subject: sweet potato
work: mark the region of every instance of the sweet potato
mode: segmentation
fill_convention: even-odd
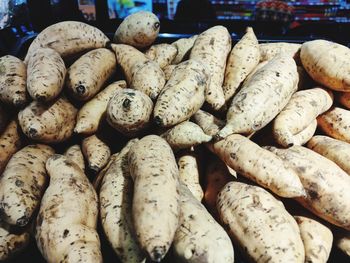
[[[160,27],[160,22],[157,16],[151,12],[145,11],[140,11],[126,17],[119,26],[116,31],[114,35],[113,41],[116,43],[127,44],[135,47],[141,49],[150,46],[154,42],[158,35]]]
[[[161,69],[163,69],[167,66],[171,64],[172,61],[175,57],[177,53],[177,48],[174,46],[170,44],[163,43],[161,44],[152,45],[145,53],[146,56],[150,59],[158,63]]]
[[[157,63],[147,58],[144,54],[133,47],[121,44],[116,45],[112,44],[111,46],[116,55],[117,61],[121,65],[129,87],[143,92],[147,95],[152,99],[155,100],[160,92],[163,88],[165,84],[165,77],[164,73],[161,69]]]
[[[191,51],[190,55],[190,59],[195,59],[202,63],[208,67],[210,71],[210,83],[206,90],[205,96],[208,103],[214,110],[220,110],[225,103],[224,93],[222,88],[224,77],[225,72],[225,68],[227,57],[231,49],[231,37],[228,31],[225,27],[221,26],[214,26],[203,32],[198,36]]]
[[[334,162],[341,168],[350,175],[350,144],[345,142],[328,137],[326,136],[319,135],[312,137],[310,141],[308,142],[307,147]]]
[[[141,250],[138,244],[132,223],[132,213],[131,213],[133,193],[133,182],[129,172],[128,155],[130,148],[138,139],[134,139],[129,142],[121,151],[111,164],[105,174],[101,183],[99,198],[100,204],[100,212],[101,222],[105,233],[108,240],[121,262],[141,262],[145,259],[145,255]]]
[[[296,173],[291,169],[276,155],[262,148],[244,136],[237,134],[233,134],[222,140],[209,145],[209,148],[223,161],[237,172],[260,185],[270,190],[279,196],[291,198],[305,195],[304,189]]]
[[[110,125],[115,129],[127,136],[133,136],[147,127],[150,123],[153,107],[153,102],[147,95],[140,91],[131,89],[118,89],[110,100],[107,107],[107,120]]]
[[[82,171],[85,171],[85,163],[83,154],[81,148],[78,144],[75,144],[66,149],[65,153],[64,154],[67,158],[67,159],[76,163]]]
[[[263,61],[258,64],[247,76],[244,80],[245,81],[241,84],[244,85],[252,78],[252,77],[257,71],[266,65],[269,61],[265,60],[267,61]]]
[[[342,92],[344,93],[340,93],[337,99],[342,105],[348,109],[350,109],[350,92]]]
[[[294,146],[287,149],[278,149],[274,147],[268,147],[268,149],[280,157],[297,173],[306,191],[306,196],[297,199],[302,205],[318,216],[331,223],[346,229],[350,230],[350,190],[350,176],[346,173],[333,162],[313,151],[305,147],[299,146]]]
[[[86,138],[82,141],[82,152],[88,163],[89,168],[95,172],[99,171],[107,164],[111,154],[110,147],[95,135],[93,135]]]
[[[102,255],[100,249],[100,242],[98,234],[96,230],[98,211],[98,199],[93,187],[84,173],[74,162],[70,161],[63,155],[54,155],[47,160],[46,168],[50,178],[50,183],[43,197],[36,223],[36,232],[35,236],[38,247],[44,258],[49,262],[76,262],[97,263],[102,262]]]
[[[328,110],[333,105],[333,95],[325,89],[318,87],[312,89],[299,91],[294,94],[293,95],[288,103],[284,108],[277,116],[273,122],[273,129],[272,129],[274,137],[279,144],[285,147],[289,147],[294,145],[298,145],[294,140],[294,136],[303,130],[313,122],[316,118],[318,116]]]
[[[170,78],[173,72],[176,67],[176,65],[167,65],[167,66],[163,68],[164,75],[165,77],[165,79],[167,82]]]
[[[67,72],[66,83],[68,90],[73,97],[79,100],[86,101],[90,99],[98,93],[106,82],[115,73],[116,69],[116,61],[115,54],[111,51],[105,48],[99,48],[91,51],[85,54],[75,61],[69,68]]]
[[[303,241],[305,249],[305,262],[320,263],[327,263],[332,247],[333,239],[333,235],[330,229],[324,225],[313,219],[307,217],[301,216],[294,216],[299,226],[301,237]]]
[[[169,144],[173,150],[185,149],[194,146],[198,145],[204,142],[209,142],[212,138],[212,136],[206,135],[200,127],[194,123],[189,121],[186,121],[181,123],[170,129],[160,136],[165,139]]]
[[[130,173],[134,181],[134,193],[132,207],[133,222],[138,241],[142,249],[145,250],[152,261],[160,262],[167,252],[172,242],[179,223],[179,191],[178,193],[179,181],[178,170],[175,158],[169,145],[161,137],[154,135],[148,135],[133,145],[129,151],[128,158]]]
[[[338,107],[334,107],[317,118],[318,122],[318,126],[325,132],[325,134],[334,138],[340,140],[350,143],[350,110],[346,110]]]
[[[32,217],[35,210],[39,207],[41,199],[47,185],[48,179],[45,168],[45,164],[48,158],[54,154],[54,150],[49,146],[37,144],[38,145],[30,145],[25,147],[13,155],[9,161],[0,179],[0,208],[2,219],[9,224],[21,227],[26,226]]]
[[[219,119],[207,112],[202,110],[198,110],[192,117],[193,122],[200,126],[204,132],[206,134],[212,136],[216,135],[220,130],[220,129],[224,127],[225,123],[225,122]]]
[[[16,107],[22,107],[28,102],[28,98],[26,90],[27,72],[26,66],[23,61],[11,55],[7,55],[0,58],[0,101],[7,104],[12,105]]]
[[[62,91],[65,78],[66,74],[66,69],[65,64],[59,53],[54,50],[50,48],[39,48],[35,50],[29,58],[27,68],[27,90],[32,99],[42,102],[47,102],[51,101],[57,97]]]
[[[79,111],[77,115],[77,122],[74,129],[75,132],[78,133],[89,135],[93,134],[97,131],[101,121],[107,110],[107,106],[109,101],[114,95],[117,90],[121,88],[126,88],[126,82],[122,80],[123,81],[118,81],[111,84],[104,89],[100,92],[93,98],[83,105],[83,106]]]
[[[274,196],[262,188],[245,184],[238,182],[229,182],[221,191],[218,196],[217,205],[221,220],[227,228],[229,234],[233,239],[244,251],[253,262],[289,262],[294,263],[298,262],[303,263],[305,254],[298,226],[294,219],[285,209],[282,203],[273,197]]]
[[[290,57],[281,55],[275,57],[253,75],[249,82],[245,83],[240,90],[234,97],[232,101],[226,116],[227,122],[225,127],[217,134],[217,138],[224,138],[233,133],[242,133],[249,134],[262,128],[268,124],[286,105],[297,88],[298,78],[297,69],[294,60]]]
[[[260,57],[260,52],[257,38],[256,37],[252,28],[248,27],[245,34],[237,44],[233,48],[228,56],[228,60],[226,66],[225,74],[223,86],[223,91],[225,96],[225,100],[228,101],[234,94],[240,85],[243,81],[254,68],[258,65]]]
[[[348,231],[347,233],[343,233],[336,237],[335,244],[337,247],[347,255],[350,257],[350,234]]]
[[[92,184],[94,188],[97,192],[100,192],[100,187],[103,179],[106,173],[111,165],[116,159],[119,154],[119,152],[111,155],[107,164],[104,168],[100,170],[96,176],[94,178]]]
[[[154,120],[159,126],[166,127],[175,125],[189,119],[193,114],[199,110],[205,101],[205,91],[208,86],[210,78],[205,66],[194,60],[188,60],[176,66],[170,78],[159,95],[154,108]]]
[[[234,250],[230,239],[225,231],[208,212],[204,206],[194,197],[189,189],[185,185],[181,183],[179,188],[180,196],[180,225],[175,234],[173,245],[175,255],[185,262],[201,262],[230,263],[234,262]]]
[[[331,89],[341,91],[350,91],[350,68],[349,64],[350,56],[350,49],[343,45],[325,40],[314,40],[303,43],[300,54],[301,61],[308,74],[317,82]]]
[[[299,55],[302,44],[280,42],[276,42],[274,43],[265,43],[259,44],[259,47],[261,55],[260,57],[260,61],[267,61],[272,59],[277,55],[282,54],[287,55],[293,58],[297,61],[299,61],[300,60]]]
[[[39,142],[48,143],[58,143],[70,138],[73,132],[76,121],[77,110],[66,98],[62,97],[48,104],[36,101],[34,101],[24,109],[18,113],[18,120],[24,134],[31,139]]]
[[[293,139],[294,145],[303,145],[309,141],[315,133],[315,132],[317,128],[317,121],[315,118],[305,129],[294,135],[293,134]]]
[[[197,39],[198,35],[195,35],[189,38],[181,38],[172,43],[173,46],[175,46],[178,52],[177,51],[176,57],[172,60],[172,64],[176,65],[182,62],[186,59],[190,52],[193,46],[196,39]]]

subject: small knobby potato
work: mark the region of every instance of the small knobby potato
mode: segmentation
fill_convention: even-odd
[[[76,144],[75,144],[66,149],[66,150],[64,154],[67,158],[67,159],[76,163],[82,171],[85,171],[85,163],[84,158],[80,145]]]
[[[167,66],[171,64],[172,61],[175,57],[177,53],[177,48],[174,46],[170,44],[163,43],[161,44],[152,45],[145,53],[146,56],[150,59],[158,63],[161,69],[163,69]]]
[[[201,127],[205,134],[212,136],[214,136],[225,126],[225,122],[217,118],[211,114],[207,112],[202,110],[198,110],[192,117],[193,122],[197,124],[197,125]]]
[[[97,173],[98,172],[105,166],[106,166],[109,160],[111,153],[109,146],[95,135],[93,135],[83,139],[82,144],[82,152],[87,162],[90,169]]]

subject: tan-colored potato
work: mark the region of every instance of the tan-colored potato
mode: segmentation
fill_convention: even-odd
[[[210,213],[216,218],[218,218],[218,212],[216,206],[217,195],[227,183],[233,180],[233,177],[228,170],[228,168],[225,163],[221,160],[217,157],[210,159],[207,163],[205,174],[205,180],[206,186],[204,196],[204,202]]]
[[[313,151],[303,146],[294,146],[287,149],[278,149],[274,147],[268,147],[269,150],[276,154],[286,162],[298,175],[306,191],[306,196],[297,199],[302,205],[318,216],[331,223],[346,229],[350,230],[350,190],[350,176],[346,173],[333,162]]]
[[[266,65],[269,61],[266,60],[266,61],[259,62],[259,63],[247,76],[244,80],[243,84],[241,85],[245,85],[248,81],[249,82],[253,75],[259,70]]]
[[[178,52],[177,53],[176,57],[173,59],[172,64],[176,65],[184,61],[188,56],[193,46],[196,39],[197,39],[198,35],[195,35],[189,38],[181,38],[172,43],[172,45],[176,47]]]
[[[117,63],[115,55],[113,52],[105,48],[100,48],[91,51],[85,54],[78,59],[71,65],[67,71],[66,84],[68,90],[73,97],[79,100],[86,101],[90,99],[96,95],[101,89],[108,79],[112,77],[116,70],[116,63]]]
[[[37,101],[34,101],[24,109],[18,113],[18,120],[24,134],[31,139],[39,142],[48,143],[57,143],[69,139],[73,133],[76,120],[77,109],[64,97],[62,97],[49,104],[45,104]]]
[[[325,134],[334,138],[340,140],[350,143],[350,110],[346,110],[338,107],[334,107],[317,118],[318,124],[318,125],[325,133]]]
[[[140,11],[126,17],[119,26],[116,31],[114,35],[113,42],[117,43],[126,44],[133,46],[140,49],[150,46],[154,42],[158,35],[160,27],[160,22],[157,16],[151,12],[145,11]]]
[[[0,134],[5,130],[10,120],[9,119],[8,113],[6,111],[0,103]]]
[[[153,102],[147,95],[140,91],[131,89],[118,89],[110,100],[107,107],[107,120],[110,125],[115,129],[122,133],[128,137],[137,135],[141,131],[148,127],[150,123],[153,109]]]
[[[146,259],[138,244],[132,223],[132,214],[133,182],[129,172],[128,157],[129,148],[138,140],[134,139],[129,142],[121,151],[119,155],[114,160],[105,174],[101,183],[99,198],[100,202],[100,214],[102,226],[108,240],[121,262],[142,262]]]
[[[99,127],[101,121],[105,114],[107,110],[107,106],[109,101],[114,95],[117,90],[121,88],[126,88],[126,82],[123,80],[117,81],[111,84],[104,89],[100,92],[93,98],[84,104],[82,108],[79,111],[77,117],[77,122],[74,131],[81,134],[90,135],[96,133]]]
[[[315,118],[305,129],[294,135],[293,134],[293,139],[294,145],[303,145],[309,141],[313,136],[314,135],[317,128],[317,121]]]
[[[192,115],[200,109],[205,101],[205,91],[208,86],[210,79],[210,77],[204,65],[197,61],[193,60],[188,60],[176,66],[164,88],[159,95],[154,108],[154,119],[157,125],[164,127],[170,127],[189,119]]]
[[[21,107],[25,105],[28,101],[28,97],[26,92],[26,88],[27,72],[26,66],[23,61],[11,55],[7,55],[0,58],[0,100],[4,103],[12,105],[16,107]]]
[[[85,171],[85,163],[84,158],[80,145],[76,144],[77,145],[73,145],[66,149],[65,153],[64,154],[67,158],[67,159],[76,163],[82,171]]]
[[[176,67],[176,65],[167,65],[167,66],[163,68],[163,71],[165,76],[165,80],[168,81],[170,78],[173,72]]]
[[[27,68],[27,90],[32,99],[42,102],[49,102],[58,97],[61,92],[62,91],[66,74],[66,69],[65,64],[59,53],[54,50],[50,48],[39,48],[35,50],[29,58]]]
[[[340,91],[350,91],[350,49],[347,47],[340,44],[321,39],[306,42],[302,44],[300,55],[301,61],[308,74],[317,82],[329,88]]]
[[[307,217],[301,216],[294,216],[295,219],[299,226],[301,236],[305,249],[305,262],[320,263],[327,263],[332,247],[333,239],[333,235],[330,229],[324,225],[313,219]]]
[[[23,143],[20,136],[19,129],[20,129],[18,124],[16,120],[12,120],[7,126],[5,130],[0,134],[0,173],[1,175],[11,157],[15,153],[21,148]]]
[[[200,177],[198,161],[198,157],[194,151],[188,151],[181,154],[177,161],[179,170],[179,178],[182,183],[190,190],[193,195],[197,200],[201,201],[203,197],[203,190],[200,184]]]
[[[43,194],[47,185],[48,179],[45,168],[45,164],[48,158],[54,154],[54,150],[49,146],[37,144],[38,145],[30,145],[25,147],[13,155],[9,161],[0,179],[0,209],[3,221],[11,225],[15,225],[21,227],[26,226],[32,217],[33,213],[39,206]]]
[[[152,45],[145,53],[146,56],[150,59],[158,63],[161,69],[163,69],[167,66],[171,64],[172,61],[175,57],[177,53],[177,49],[174,45],[163,43],[161,44]]]
[[[123,70],[129,87],[143,92],[147,95],[152,99],[155,100],[160,92],[163,88],[165,84],[165,77],[164,73],[157,63],[147,58],[143,53],[132,47],[127,45],[119,44],[118,45],[112,44],[111,46],[116,55],[117,61],[119,63]]]
[[[73,55],[80,54],[85,51],[93,49],[105,47],[110,40],[102,31],[97,28],[82,22],[72,21],[63,21],[49,26],[42,31],[38,35],[31,44],[28,50],[25,60],[27,63],[29,58],[35,50],[41,47],[47,47],[53,49],[59,53],[62,58],[68,58]]]
[[[348,232],[346,233],[340,234],[340,235],[336,237],[335,241],[335,245],[342,251],[347,255],[350,257],[350,233]]]
[[[195,263],[195,262],[220,263],[230,263],[234,262],[234,250],[230,239],[225,231],[208,212],[204,206],[194,197],[189,189],[185,185],[181,183],[179,188],[180,196],[180,224],[175,234],[173,244],[174,254],[184,262]]]
[[[286,105],[297,88],[298,78],[297,69],[294,60],[290,57],[281,55],[275,57],[253,75],[249,82],[245,83],[240,90],[234,97],[232,101],[226,116],[227,120],[226,126],[218,133],[217,138],[224,138],[233,133],[240,133],[249,134],[262,128],[268,124]]]
[[[30,237],[29,233],[25,231],[20,233],[11,231],[10,227],[2,221],[0,224],[0,261],[4,261],[8,260],[26,248],[29,243],[30,239]]]
[[[217,118],[211,114],[207,112],[202,110],[198,110],[192,117],[193,122],[200,126],[204,132],[206,134],[212,136],[216,135],[224,126],[225,122]]]
[[[258,65],[260,57],[260,53],[258,41],[256,37],[252,28],[248,27],[245,34],[238,43],[234,46],[229,55],[226,66],[224,81],[223,86],[223,90],[225,97],[225,101],[228,101],[234,94],[240,85],[248,75]]]
[[[277,116],[274,120],[272,130],[274,137],[278,143],[284,147],[289,147],[295,145],[299,145],[294,140],[294,136],[306,128],[321,114],[328,110],[333,105],[333,97],[332,93],[320,87],[315,87],[317,88],[299,91],[293,94],[289,102]]]
[[[289,168],[287,166],[279,157],[256,144],[244,136],[237,134],[233,134],[222,140],[209,145],[209,148],[222,160],[235,171],[280,196],[290,198],[304,196],[305,192],[296,172]]]
[[[98,173],[94,178],[92,184],[96,192],[100,192],[100,187],[103,179],[106,173],[111,165],[115,160],[119,154],[119,152],[111,155],[107,164],[103,169],[98,172]]]
[[[348,109],[350,109],[350,92],[343,92],[341,93],[340,93],[338,97],[337,98],[337,99],[342,105]]]
[[[172,148],[174,150],[184,149],[201,144],[201,143],[208,142],[212,139],[212,136],[207,135],[203,131],[198,125],[190,121],[186,121],[181,123],[170,129],[160,136],[165,139],[169,144]]]
[[[291,43],[279,42],[275,42],[277,43],[267,43],[259,44],[260,54],[261,52],[260,61],[267,61],[272,59],[277,55],[282,54],[287,55],[294,58],[296,61],[300,61],[299,55],[301,46],[303,46],[301,44]]]
[[[128,159],[130,169],[130,173],[134,181],[134,193],[132,207],[133,223],[138,241],[141,247],[153,261],[160,262],[166,254],[172,243],[177,228],[179,224],[179,191],[178,193],[179,181],[178,170],[175,158],[169,145],[161,137],[154,135],[148,135],[137,142],[132,146],[129,152]]]
[[[285,209],[282,202],[278,201],[274,196],[262,188],[245,184],[238,182],[229,182],[221,191],[218,196],[217,205],[221,219],[227,228],[229,234],[233,239],[244,251],[253,262],[277,262],[304,263],[304,259],[305,253],[298,226],[294,219]]]
[[[106,166],[109,160],[111,153],[109,146],[101,140],[95,135],[93,135],[86,138],[82,141],[82,152],[87,161],[88,165],[90,169],[97,173],[98,172],[105,166]]]
[[[74,262],[97,263],[102,262],[102,256],[100,248],[100,242],[98,234],[96,230],[98,211],[98,200],[97,195],[93,187],[84,173],[74,162],[68,160],[65,156],[56,154],[49,158],[46,164],[46,168],[50,178],[50,183],[43,197],[36,223],[36,227],[35,236],[38,247],[43,256],[49,263],[60,262]]]
[[[349,143],[334,139],[330,137],[320,135],[316,135],[308,142],[307,147],[334,162],[341,168],[350,175],[350,145]]]
[[[195,59],[207,66],[210,72],[210,83],[207,89],[205,94],[206,100],[211,107],[215,110],[219,110],[223,107],[225,103],[225,99],[222,86],[223,84],[226,63],[227,57],[231,49],[231,37],[228,31],[225,27],[221,26],[214,26],[203,32],[198,36],[194,44],[190,54],[190,59]]]

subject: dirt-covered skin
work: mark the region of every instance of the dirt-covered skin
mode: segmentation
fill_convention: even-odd
[[[179,224],[179,175],[178,169],[174,155],[170,147],[165,140],[158,136],[154,135],[148,135],[133,145],[129,151],[128,158],[130,173],[134,181],[134,193],[132,207],[133,223],[138,241],[141,247],[153,261],[160,262],[164,257],[171,245],[177,228]]]
[[[161,69],[163,69],[167,66],[170,65],[173,60],[177,54],[177,49],[174,45],[163,43],[159,44],[153,45],[144,53],[150,59],[158,63]]]
[[[172,45],[176,47],[177,51],[176,57],[172,60],[172,64],[176,65],[184,61],[190,53],[196,39],[197,39],[198,35],[195,35],[189,38],[181,38],[172,43]]]
[[[51,101],[57,97],[60,93],[62,91],[66,74],[66,69],[65,64],[59,53],[54,50],[50,48],[38,48],[31,56],[28,61],[27,72],[27,90],[32,99],[42,102],[47,102]]]
[[[7,224],[14,225],[21,227],[26,226],[32,217],[34,211],[38,208],[43,194],[47,185],[48,179],[45,168],[45,164],[48,158],[54,154],[54,150],[49,146],[37,144],[38,145],[29,145],[14,154],[9,161],[3,173],[0,178],[0,209],[1,217]]]
[[[73,97],[79,100],[86,101],[90,99],[96,95],[102,88],[105,82],[115,73],[116,69],[117,62],[115,56],[113,52],[105,48],[98,48],[100,49],[95,49],[85,54],[78,59],[71,65],[67,71],[66,84],[68,90]]]
[[[301,44],[291,43],[280,42],[276,42],[274,43],[265,43],[259,44],[260,54],[261,54],[260,59],[260,61],[267,61],[273,59],[276,55],[283,54],[287,55],[295,59],[297,61],[295,62],[300,62],[299,54],[300,52]]]
[[[77,122],[74,131],[77,133],[88,135],[94,134],[98,130],[100,122],[105,115],[107,110],[108,103],[118,89],[122,88],[126,88],[126,82],[122,80],[121,81],[117,81],[111,84],[101,91],[93,98],[84,104],[82,108],[79,111],[77,117]]]
[[[350,143],[334,139],[330,137],[319,135],[315,135],[317,136],[312,137],[310,141],[307,143],[307,147],[312,150],[320,154],[330,160],[334,162],[341,168],[350,175]]]
[[[205,94],[206,98],[206,102],[215,110],[220,110],[225,103],[224,93],[222,86],[223,85],[226,63],[227,57],[231,49],[231,37],[228,31],[225,27],[221,26],[214,26],[203,32],[198,36],[192,48],[190,55],[190,59],[195,59],[207,66],[209,70],[210,74],[210,82]]]
[[[36,232],[35,236],[38,247],[43,256],[49,263],[62,262],[66,263],[73,262],[98,263],[102,263],[102,256],[100,248],[100,241],[96,229],[98,213],[98,200],[97,195],[93,187],[84,173],[74,162],[70,161],[63,155],[54,155],[46,162],[46,168],[50,178],[50,183],[43,197],[36,223]]]
[[[344,92],[340,93],[338,97],[337,98],[337,99],[345,108],[350,109],[350,92]]]
[[[234,252],[232,243],[228,235],[225,231],[215,220],[201,203],[201,202],[194,197],[189,189],[182,182],[179,187],[180,197],[180,225],[175,234],[173,244],[173,248],[175,255],[185,262],[222,263],[234,263]]]
[[[111,47],[115,53],[118,63],[121,67],[123,71],[128,84],[128,87],[134,89],[144,92],[147,95],[152,99],[155,100],[160,92],[163,88],[165,84],[165,77],[164,73],[158,64],[146,57],[146,55],[131,46],[126,45],[122,44],[112,44]]]
[[[157,16],[151,12],[145,11],[140,11],[126,17],[117,29],[114,35],[113,42],[117,43],[130,45],[139,49],[145,48],[149,46],[154,42],[158,35],[160,27],[160,22]]]
[[[260,53],[258,41],[256,37],[252,28],[248,27],[245,34],[238,43],[234,46],[229,55],[226,66],[224,81],[223,86],[223,90],[225,97],[225,101],[228,101],[234,94],[240,85],[248,75],[258,65],[260,58]]]
[[[333,162],[313,151],[303,146],[294,146],[287,149],[280,149],[273,147],[267,147],[267,149],[276,154],[286,162],[298,175],[306,191],[306,196],[297,199],[302,205],[318,216],[329,222],[345,229],[350,230],[350,190],[350,176]]]
[[[169,127],[177,124],[189,119],[191,116],[199,110],[205,101],[205,91],[207,88],[209,83],[210,77],[207,70],[203,64],[195,60],[188,60],[176,66],[172,73],[170,78],[159,95],[154,108],[154,120],[156,124],[162,127]]]
[[[83,139],[82,144],[82,152],[84,156],[87,161],[89,168],[95,172],[99,172],[102,168],[106,166],[109,160],[111,153],[109,146],[95,135],[93,135]]]
[[[274,137],[278,143],[284,147],[290,147],[288,146],[299,145],[294,140],[294,136],[306,128],[321,114],[328,110],[333,105],[333,96],[331,92],[317,86],[316,88],[299,91],[293,94],[289,102],[276,117],[273,122],[273,128],[272,130]]]
[[[334,107],[317,118],[318,124],[318,125],[325,133],[327,135],[336,139],[350,143],[350,110],[348,110],[338,107]]]
[[[262,188],[245,184],[238,182],[229,182],[221,191],[218,196],[217,203],[217,207],[222,221],[226,227],[230,236],[242,249],[249,258],[254,262],[261,263],[265,262],[296,263],[304,263],[304,248],[297,223],[294,219],[286,210],[283,204],[279,201],[271,194]]]
[[[350,92],[350,49],[347,47],[340,44],[325,40],[314,40],[303,43],[301,49],[300,56],[302,64],[313,80],[333,90]]]
[[[81,148],[78,144],[75,144],[66,149],[66,150],[64,153],[64,154],[67,158],[67,159],[76,163],[82,171],[85,171],[85,163],[83,154]]]
[[[249,82],[252,77],[256,72],[266,65],[269,61],[263,61],[259,63],[247,76],[244,80],[242,84],[243,85],[244,85]]]
[[[212,137],[204,133],[204,132],[198,125],[194,123],[189,121],[185,121],[175,126],[164,133],[160,136],[167,141],[173,150],[185,149],[194,146],[211,141]]]
[[[327,263],[332,247],[333,239],[333,235],[330,229],[324,225],[320,223],[314,219],[302,216],[294,216],[294,217],[298,224],[300,230],[301,238],[302,238],[305,250],[305,263]]]
[[[350,257],[350,232],[341,232],[343,233],[338,233],[338,234],[335,238],[335,245],[349,257]]]
[[[11,231],[10,226],[3,222],[0,222],[0,262],[8,260],[15,255],[26,248],[29,243],[30,239],[30,235],[27,231],[23,231],[20,233],[15,233]]]
[[[261,68],[252,76],[250,80],[243,85],[238,93],[234,97],[229,108],[226,116],[227,122],[225,127],[218,133],[217,138],[224,138],[233,133],[240,133],[249,134],[262,128],[268,124],[286,105],[297,88],[298,78],[297,68],[293,58],[283,55],[279,55],[268,62],[265,66]]]
[[[1,175],[11,157],[15,153],[21,148],[23,143],[21,138],[20,135],[19,130],[20,128],[17,122],[17,120],[11,120],[10,122],[5,129],[0,135],[0,173]]]
[[[101,185],[99,194],[100,214],[102,226],[105,234],[114,251],[122,263],[140,263],[145,260],[145,256],[137,242],[134,228],[132,222],[132,215],[133,183],[129,170],[128,158],[128,154],[131,146],[139,140],[133,139],[125,146],[111,164],[104,176]]]
[[[288,165],[280,158],[274,154],[256,144],[244,136],[237,134],[229,135],[226,139],[208,145],[211,150],[222,160],[229,166],[237,172],[260,185],[270,190],[276,194],[283,197],[290,198],[299,197],[305,195],[304,189],[296,172],[286,166]]]
[[[59,53],[62,58],[66,59],[73,55],[81,53],[93,49],[105,47],[108,42],[110,41],[106,35],[100,30],[92,26],[82,22],[72,21],[63,21],[49,26],[42,31],[38,35],[31,44],[29,48],[25,59],[26,64],[34,51],[41,47],[47,47],[53,49]]]
[[[7,55],[0,58],[0,101],[7,104],[12,105],[16,107],[21,107],[25,105],[28,101],[27,90],[26,92],[27,71],[26,66],[23,61],[11,55]]]
[[[147,95],[140,91],[131,89],[118,89],[110,100],[107,107],[107,120],[110,125],[117,130],[127,136],[133,136],[144,129],[150,124],[153,107],[153,102]]]
[[[211,114],[207,112],[202,110],[198,110],[192,117],[191,120],[199,126],[201,127],[205,134],[212,136],[216,135],[225,125],[225,122],[217,118]]]
[[[48,104],[46,104],[36,101],[31,103],[24,109],[18,113],[18,119],[22,130],[26,136],[35,141],[46,143],[58,143],[70,138],[73,133],[76,121],[77,110],[64,96]]]

